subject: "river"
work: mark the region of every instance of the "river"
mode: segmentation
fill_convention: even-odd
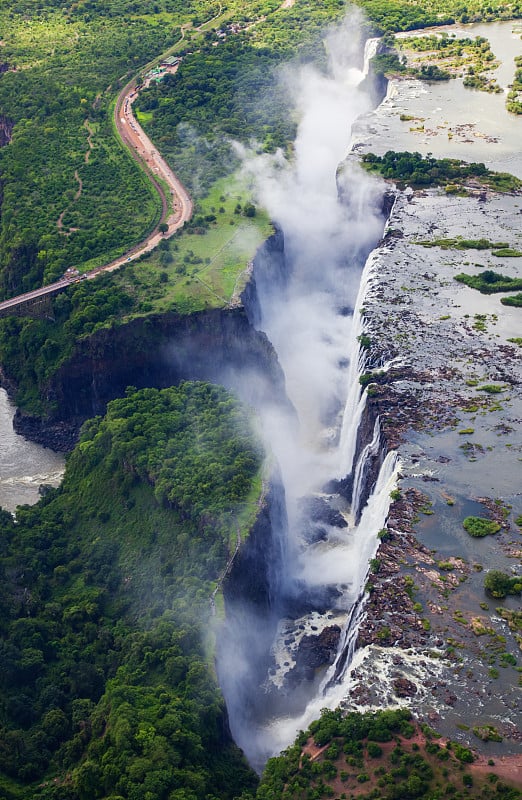
[[[362,256],[370,242],[381,236],[372,198],[360,199],[358,214],[347,215],[338,206],[335,180],[337,160],[330,164],[333,145],[328,144],[328,158],[312,149],[303,135],[295,150],[301,155],[301,174],[284,173],[285,181],[294,181],[291,195],[281,195],[277,218],[285,211],[297,219],[295,232],[286,236],[293,265],[304,264],[302,275],[294,274],[290,306],[287,296],[281,298],[281,316],[273,317],[273,306],[264,310],[264,327],[276,347],[289,378],[289,391],[296,408],[307,423],[302,430],[304,441],[290,447],[286,438],[288,426],[276,427],[273,451],[280,457],[288,495],[297,501],[308,491],[318,491],[325,477],[340,477],[335,464],[342,448],[328,448],[329,437],[343,405],[353,408],[347,401],[346,361],[354,361],[351,309],[355,304]],[[387,97],[375,111],[368,112],[351,70],[344,70],[339,81],[328,84],[321,77],[313,76],[324,99],[331,98],[337,116],[340,92],[351,91],[351,104],[342,119],[334,115],[328,134],[345,125],[342,138],[334,143],[345,153],[349,146],[350,126],[354,123],[352,138],[358,151],[371,150],[378,153],[400,149],[486,162],[489,167],[522,176],[520,148],[522,119],[506,113],[504,94],[492,95],[464,88],[460,80],[431,84],[410,80],[391,82]],[[291,542],[299,557],[293,578],[295,587],[344,581],[341,626],[347,612],[345,597],[353,604],[365,579],[369,559],[375,554],[377,530],[382,527],[394,478],[392,463],[382,470],[381,500],[371,522],[364,515],[359,526],[351,520],[346,533],[328,527],[326,542],[320,538],[309,546]],[[11,511],[17,504],[37,501],[40,483],[59,483],[64,458],[15,435],[10,421],[14,410],[3,392],[0,396],[0,503]],[[323,680],[314,698],[301,701],[298,713],[266,720],[254,743],[251,720],[233,718],[237,680],[228,685],[228,703],[234,735],[255,764],[291,742],[298,728],[305,726],[325,704],[337,705],[344,693]],[[521,38],[513,35],[513,23],[496,23],[485,26],[461,26],[449,29],[466,35],[490,37],[496,57],[503,57],[497,80],[505,87],[514,71],[513,56],[522,53]],[[314,107],[308,118],[310,135],[315,135],[315,127],[325,110]],[[423,117],[423,130],[409,130],[415,126],[400,120],[401,114]],[[328,162],[325,175],[309,175],[322,158]],[[366,230],[351,253],[354,230]],[[304,75],[303,86],[308,90],[312,84],[310,71]],[[287,650],[282,668],[292,667],[292,657]],[[340,294],[339,286],[342,275],[351,279]],[[292,219],[282,219],[285,234],[289,234]],[[299,226],[302,219],[315,221],[304,230]],[[329,214],[341,215],[342,229]],[[364,530],[368,534],[362,547],[358,538]],[[293,464],[285,463],[285,453],[292,456]],[[323,614],[326,625],[331,624],[331,616]],[[311,430],[314,435],[311,447],[308,438]],[[322,240],[314,236],[319,226]],[[317,613],[312,620],[317,629]]]
[[[0,507],[12,512],[20,505],[36,503],[40,497],[39,488],[42,484],[54,486],[58,486],[63,475],[65,459],[63,455],[29,441],[14,431],[12,421],[16,408],[10,401],[5,390],[0,389]]]
[[[337,96],[334,71],[331,85],[320,84],[322,101],[303,106],[297,143],[295,175],[282,174],[272,183],[260,166],[262,199],[284,231],[290,278],[281,292],[261,295],[262,327],[274,345],[287,379],[287,390],[299,418],[305,442],[289,441],[282,425],[276,426],[270,445],[282,468],[289,524],[284,580],[294,573],[301,596],[334,587],[339,593],[328,609],[281,620],[272,651],[274,661],[260,690],[242,678],[250,669],[248,643],[241,645],[244,619],[227,642],[227,650],[242,667],[234,673],[228,658],[217,667],[227,704],[233,734],[253,765],[261,769],[266,758],[282,749],[325,708],[351,703],[352,679],[349,667],[360,618],[357,597],[367,579],[368,563],[377,550],[377,532],[384,523],[394,478],[390,463],[385,463],[377,486],[357,525],[355,511],[359,472],[364,473],[364,450],[355,466],[351,514],[331,496],[321,494],[320,486],[329,471],[342,477],[351,471],[357,425],[361,415],[356,336],[359,311],[375,288],[378,299],[371,315],[385,321],[385,337],[408,329],[397,304],[402,292],[414,308],[422,302],[428,326],[441,315],[438,295],[428,289],[425,303],[417,287],[415,297],[408,294],[411,279],[397,286],[387,308],[379,293],[383,277],[380,252],[372,217],[372,205],[363,190],[365,183],[348,158],[343,196],[349,209],[360,211],[344,217],[331,192],[331,179],[336,170],[334,145],[346,153],[351,144],[357,151],[409,150],[484,162],[492,169],[509,171],[522,177],[520,134],[522,120],[507,113],[504,94],[492,95],[464,88],[460,79],[431,84],[405,78],[390,82],[388,95],[378,108],[361,113],[362,102],[347,74]],[[334,665],[316,671],[309,683],[295,676],[303,642],[338,624],[342,631]],[[303,496],[312,493],[344,514],[348,526],[341,531],[325,524],[318,540],[305,541],[303,520],[296,511]],[[513,36],[510,22],[492,26],[495,54],[505,57],[498,79],[503,84],[514,71],[514,56],[522,52],[522,42]],[[411,652],[404,675],[419,674],[418,699],[422,693],[423,672],[430,689],[441,682],[442,663],[420,651]],[[450,534],[453,555],[460,540],[474,554],[458,516],[471,512],[459,495],[454,507],[439,503],[436,530],[446,519],[439,507],[453,509]],[[408,260],[415,275],[429,269],[442,274],[440,293],[456,294],[451,268],[443,276],[432,250],[427,257],[421,250]],[[336,107],[348,96],[352,117],[345,119],[345,140],[332,143],[329,138],[337,120],[328,120],[326,97],[335,97]],[[465,210],[447,210],[465,235],[484,223],[482,209],[475,198]],[[423,350],[421,325],[409,334],[413,353],[426,354],[426,376],[435,372],[429,337]],[[489,311],[495,303],[497,331],[507,331],[518,310],[496,309],[500,299],[487,297]],[[485,490],[473,470],[465,470],[455,456],[455,466],[466,481],[466,497]],[[355,258],[347,270],[346,253],[367,253],[377,245],[375,264],[370,256],[361,275]],[[397,653],[386,649],[387,668],[382,668],[375,684],[385,685],[386,669],[396,678]],[[516,213],[517,197],[505,197],[506,210],[488,200],[488,214]],[[441,703],[428,693],[426,706],[443,719],[449,716]],[[457,338],[445,338],[440,368],[444,370]],[[463,327],[469,314],[465,302],[482,304],[472,290],[464,289],[471,297],[460,304]],[[495,542],[482,543],[475,562],[492,563],[485,548],[495,549]],[[488,26],[474,26],[461,31],[466,36],[485,35]],[[423,118],[423,130],[411,131],[419,125],[399,119],[401,115]],[[497,702],[486,705],[488,713],[508,713]],[[341,428],[334,413],[340,402],[345,405]],[[361,649],[353,663],[358,665],[365,651],[373,659],[376,650]],[[382,448],[377,431],[367,450]],[[513,247],[518,247],[516,226],[508,238]],[[429,196],[426,200],[428,218],[436,201]],[[398,702],[393,693],[376,706]],[[391,247],[392,274],[399,246]],[[405,204],[415,221],[417,203]],[[364,665],[362,683],[370,679],[371,669]],[[458,455],[463,438],[453,432]],[[482,579],[476,579],[474,591],[482,595]],[[307,89],[314,85],[314,75],[307,73]],[[351,364],[346,381],[340,365]],[[369,517],[374,503],[378,509],[374,523]],[[360,281],[362,290],[356,304],[353,297]],[[462,358],[471,356],[464,349],[470,338],[465,334]],[[447,221],[436,219],[442,236]],[[303,227],[302,219],[314,219],[314,226]],[[360,236],[369,250],[355,247]],[[258,706],[251,712],[247,708],[258,696]],[[495,409],[483,417],[491,425]],[[306,140],[306,132],[313,130],[314,142]],[[397,625],[407,629],[408,623],[400,618]],[[500,47],[504,36],[511,47]],[[515,263],[501,266],[509,272]],[[430,271],[422,280],[434,280]],[[451,672],[443,677],[449,686]],[[473,422],[479,431],[482,419]]]
[[[508,172],[522,178],[521,136],[522,118],[507,112],[505,104],[508,87],[513,79],[515,70],[514,57],[522,54],[522,24],[518,22],[499,22],[495,23],[453,26],[401,34],[401,38],[426,33],[449,32],[461,37],[485,36],[490,42],[493,53],[500,62],[499,67],[490,73],[502,88],[502,93],[492,94],[464,87],[461,79],[430,83],[399,78],[390,82],[387,97],[377,109],[357,124],[357,142],[363,145],[360,150],[369,150],[380,154],[390,150],[431,153],[438,158],[448,157],[485,163],[490,169]]]
[[[399,703],[392,681],[400,676],[416,684],[410,703],[416,714],[435,721],[437,732],[476,748],[478,743],[472,727],[486,721],[497,725],[505,739],[489,755],[520,753],[520,721],[518,673],[493,657],[487,662],[482,655],[496,637],[514,665],[521,656],[515,636],[503,620],[519,605],[518,599],[493,600],[484,590],[485,573],[490,569],[520,575],[519,516],[522,512],[520,485],[520,422],[522,410],[518,340],[522,340],[521,309],[503,306],[500,294],[484,295],[454,280],[460,272],[476,275],[479,270],[498,270],[510,278],[521,277],[522,256],[502,257],[489,250],[422,247],[421,242],[460,238],[509,242],[514,251],[522,251],[521,195],[470,192],[467,196],[453,197],[435,188],[398,194],[385,237],[376,254],[378,280],[369,288],[364,301],[374,347],[397,354],[405,372],[379,399],[384,427],[400,429],[401,492],[418,492],[423,499],[420,513],[413,520],[416,545],[397,547],[393,554],[379,553],[392,569],[398,562],[405,564],[387,594],[384,577],[372,594],[373,607],[363,624],[368,634],[355,658],[351,693],[360,709]],[[379,108],[356,122],[353,139],[356,152],[413,151],[486,163],[488,167],[522,176],[522,118],[506,113],[505,93],[492,95],[463,87],[461,80],[429,84],[408,78],[390,80],[387,96]],[[491,73],[505,89],[512,79],[514,56],[522,53],[519,22],[449,28],[447,32],[488,38],[502,65]],[[394,598],[403,575],[415,582],[415,604],[426,616],[427,635],[412,637],[404,606],[394,615]],[[500,508],[502,529],[494,536],[476,539],[467,534],[462,523],[467,516],[493,517]],[[456,671],[450,658],[430,659],[431,646],[445,648],[450,641],[458,642],[460,668]],[[383,608],[394,646],[382,648],[372,632],[382,626]],[[396,509],[392,509],[390,522],[408,539]],[[487,399],[487,384],[498,384],[498,399]],[[478,620],[486,627],[484,639],[473,630]],[[448,558],[453,578],[443,573]]]

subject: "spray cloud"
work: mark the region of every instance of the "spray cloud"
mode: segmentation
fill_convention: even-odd
[[[373,497],[357,529],[340,497],[324,495],[324,487],[331,479],[344,477],[342,447],[354,449],[340,430],[353,416],[359,396],[348,384],[358,377],[347,367],[355,362],[359,351],[353,328],[353,312],[365,259],[383,232],[381,211],[382,187],[355,164],[338,169],[349,150],[352,123],[371,108],[369,93],[362,88],[363,72],[356,65],[362,62],[361,14],[353,12],[324,40],[329,66],[324,73],[310,65],[297,68],[287,67],[281,75],[292,95],[299,123],[292,162],[282,155],[254,155],[239,148],[246,174],[250,177],[259,203],[266,208],[284,234],[285,274],[255,275],[261,314],[259,325],[273,344],[285,374],[287,394],[297,413],[298,426],[285,409],[266,404],[260,410],[268,445],[280,466],[287,513],[279,516],[279,535],[286,538],[274,583],[279,593],[270,611],[257,614],[253,607],[232,609],[218,663],[219,678],[227,701],[233,735],[255,766],[291,742],[300,726],[312,720],[315,711],[328,704],[324,695],[329,681],[318,681],[281,691],[281,682],[292,667],[300,636],[327,626],[331,617],[346,622],[361,593],[369,559],[375,552],[377,531],[384,523],[394,463],[388,458],[378,484],[379,497]],[[311,502],[328,508],[327,519],[315,526],[305,518]],[[270,647],[275,665],[260,688],[260,668]],[[279,614],[291,619],[278,623],[283,635],[274,640]],[[332,704],[338,701],[337,693],[329,690]],[[287,636],[292,623],[296,631]]]
[[[288,162],[282,154],[257,156],[244,155],[244,169],[251,176],[258,200],[284,232],[287,279],[285,283],[258,284],[262,314],[261,327],[274,345],[285,374],[288,396],[299,414],[301,440],[288,442],[269,421],[269,440],[275,448],[285,476],[285,488],[291,496],[302,495],[333,477],[342,477],[335,462],[340,457],[335,448],[323,446],[338,437],[339,415],[346,403],[349,340],[361,269],[367,254],[381,234],[383,224],[379,206],[383,189],[355,164],[338,171],[339,165],[348,154],[352,123],[372,106],[368,93],[359,87],[364,75],[354,64],[361,61],[361,14],[353,11],[342,24],[328,35],[324,43],[328,57],[328,71],[324,74],[310,65],[296,69],[286,68],[281,75],[293,97],[299,124],[292,163]]]

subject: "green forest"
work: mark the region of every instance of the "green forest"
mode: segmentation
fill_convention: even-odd
[[[258,800],[298,800],[305,798],[312,800],[329,797],[364,798],[379,800],[442,800],[449,797],[459,800],[466,798],[492,798],[503,797],[507,800],[518,800],[522,795],[518,789],[499,779],[493,764],[487,777],[473,772],[474,756],[469,749],[456,742],[444,740],[426,725],[418,725],[407,709],[392,710],[360,714],[324,709],[319,719],[312,723],[307,731],[300,733],[295,744],[278,757],[269,760],[257,793]]]
[[[84,800],[103,797],[191,800],[210,798],[231,798],[254,786],[256,780],[227,733],[223,703],[214,675],[210,597],[235,545],[239,515],[258,495],[262,453],[251,431],[251,417],[224,388],[198,383],[163,390],[145,389],[110,403],[106,417],[91,419],[83,428],[78,445],[69,458],[62,487],[49,491],[36,507],[19,507],[15,520],[4,511],[0,520],[1,693],[0,732],[0,797]]]
[[[58,278],[70,265],[82,268],[108,260],[140,240],[157,220],[159,202],[139,168],[115,139],[110,112],[119,88],[162,52],[171,51],[184,56],[179,74],[142,96],[145,126],[163,152],[197,193],[206,192],[214,179],[234,168],[235,162],[225,138],[232,136],[242,141],[257,140],[262,148],[290,147],[296,124],[282,89],[274,90],[273,69],[289,58],[322,62],[325,53],[319,43],[327,24],[345,14],[344,0],[302,0],[290,8],[269,0],[231,1],[226,5],[198,0],[188,4],[173,0],[135,3],[131,0],[72,2],[48,0],[38,4],[6,0],[0,10],[0,64],[0,115],[12,129],[10,146],[0,148],[3,198],[0,225],[0,292],[5,298]],[[454,21],[517,17],[522,14],[521,2],[504,3],[481,0],[410,3],[405,0],[361,0],[370,32],[397,31]],[[217,31],[233,22],[240,26],[239,31],[215,47]]]
[[[166,390],[128,388],[127,395],[110,403],[105,416],[86,421],[59,489],[46,488],[38,505],[18,507],[15,517],[0,509],[0,800],[314,800],[328,796],[402,798],[521,796],[497,777],[475,780],[466,747],[438,744],[428,731],[415,750],[416,723],[405,713],[348,716],[328,711],[280,758],[271,760],[260,781],[232,740],[214,666],[213,598],[239,537],[244,540],[259,509],[264,453],[253,432],[253,414],[220,386],[186,383]],[[291,158],[297,120],[277,73],[286,61],[324,65],[327,57],[321,41],[329,24],[346,14],[345,0],[227,0],[2,0],[0,16],[0,300],[54,281],[73,265],[82,272],[107,261],[141,241],[159,220],[160,202],[147,177],[118,140],[112,119],[119,90],[166,52],[183,57],[178,73],[142,92],[134,107],[145,130],[195,197],[195,217],[185,230],[117,274],[77,283],[51,299],[45,315],[0,318],[0,370],[21,409],[42,417],[54,410],[48,382],[82,339],[138,316],[167,311],[183,314],[228,303],[236,286],[236,274],[271,228],[267,219],[233,177],[237,164],[231,138],[266,153],[280,148]],[[368,34],[378,35],[446,23],[522,17],[522,0],[360,0]],[[382,158],[366,155],[365,166],[385,177],[418,186],[442,185],[459,192],[471,180],[508,192],[521,185],[507,175],[496,176],[483,165],[423,158],[419,154],[389,153]],[[520,583],[498,572],[485,587],[492,596],[520,595]],[[506,290],[507,277],[482,275],[469,285]],[[326,752],[313,762],[303,751],[313,741]],[[519,110],[520,69],[508,100]]]

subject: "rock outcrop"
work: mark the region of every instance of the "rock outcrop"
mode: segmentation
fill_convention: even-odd
[[[7,145],[11,141],[14,125],[13,121],[4,115],[0,115],[0,147]],[[7,70],[7,65],[0,64],[0,73],[5,71],[2,67],[6,67]]]

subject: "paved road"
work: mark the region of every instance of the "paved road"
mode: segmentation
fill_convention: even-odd
[[[193,203],[187,190],[162,157],[139,125],[133,113],[132,105],[137,96],[135,79],[124,87],[117,100],[115,108],[115,123],[122,140],[129,148],[132,155],[145,169],[150,179],[160,195],[162,203],[162,214],[157,227],[140,243],[120,257],[102,266],[78,276],[62,278],[51,284],[0,302],[0,313],[32,300],[61,291],[70,284],[85,279],[93,279],[102,273],[114,271],[125,264],[154,249],[163,238],[169,238],[190,219],[193,211]],[[166,223],[169,230],[162,234],[158,229],[160,223]],[[168,187],[166,191],[164,184]]]

